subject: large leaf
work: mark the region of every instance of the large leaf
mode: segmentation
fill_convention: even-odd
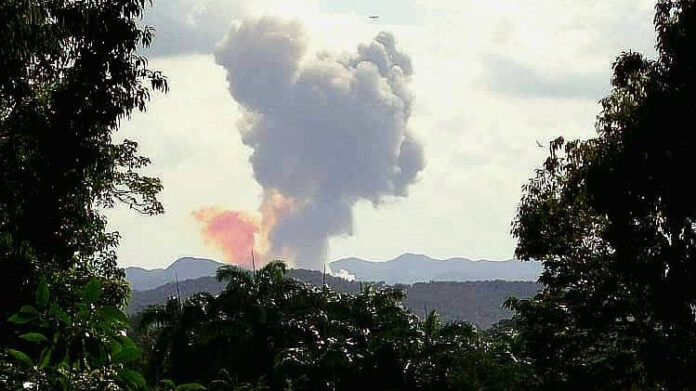
[[[132,346],[125,346],[116,352],[112,357],[112,361],[115,363],[125,363],[134,361],[139,359],[141,355],[141,352],[139,348]]]
[[[26,333],[19,336],[22,339],[31,342],[48,342],[48,340],[43,334],[36,332],[29,332],[31,333]]]
[[[118,335],[114,337],[114,340],[121,344],[124,348],[129,347],[138,348],[138,345],[130,338],[126,335]]]
[[[175,384],[172,380],[168,379],[164,379],[160,381],[160,383],[164,388],[164,389],[168,391],[176,389],[175,388]]]
[[[49,290],[48,285],[45,278],[41,278],[38,285],[36,293],[36,301],[37,305],[41,308],[45,308],[48,304],[49,298]]]
[[[69,351],[66,350],[64,355],[60,362],[57,365],[58,368],[65,368],[67,369],[70,365],[70,358]]]
[[[197,383],[186,383],[188,384],[183,384],[176,387],[174,391],[193,391],[203,390],[207,389],[203,386]]]
[[[36,318],[39,312],[32,306],[28,305],[25,305],[21,307],[19,312],[11,316],[8,321],[15,324],[24,324],[30,322]]]
[[[142,388],[146,385],[146,381],[140,373],[136,371],[128,369],[122,369],[118,375],[121,380],[125,383],[132,387],[137,389]]]
[[[105,320],[109,322],[115,322],[125,326],[130,324],[129,320],[125,313],[112,306],[106,306],[98,310],[100,316]]]
[[[41,368],[45,368],[49,363],[51,358],[52,352],[52,348],[48,347],[43,350],[39,359],[39,367]]]
[[[114,339],[110,341],[108,345],[109,351],[111,355],[112,356],[119,352],[123,347],[123,345],[115,339]]]
[[[12,357],[28,366],[32,367],[35,365],[34,364],[31,358],[25,353],[21,351],[13,349],[8,349],[7,351]]]
[[[61,309],[59,305],[55,303],[51,303],[49,310],[49,313],[53,315],[64,324],[68,324],[71,322],[70,319],[69,315]]]
[[[86,284],[84,289],[82,293],[84,298],[87,302],[92,303],[96,302],[101,297],[102,293],[102,288],[101,284],[98,280],[93,278]]]
[[[8,320],[10,323],[17,324],[25,324],[30,322],[36,318],[36,315],[32,315],[26,314],[20,312],[11,316]]]
[[[29,305],[25,305],[21,307],[19,312],[26,315],[38,315],[38,311],[33,306]]]

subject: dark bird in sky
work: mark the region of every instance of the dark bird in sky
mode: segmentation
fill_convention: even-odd
[[[370,15],[369,18],[373,20],[375,20],[379,18],[379,15]]]

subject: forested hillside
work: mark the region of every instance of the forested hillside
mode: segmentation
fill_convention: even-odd
[[[522,299],[531,297],[539,291],[540,286],[534,282],[478,281],[476,282],[434,282],[395,286],[404,291],[405,297],[404,306],[416,314],[424,317],[427,311],[436,311],[444,321],[467,321],[479,327],[486,328],[512,315],[511,310],[503,308],[503,303],[509,296]],[[186,280],[176,283],[169,283],[151,290],[133,292],[126,311],[133,315],[150,305],[163,304],[171,297],[179,296],[187,298],[198,292],[206,292],[217,296],[224,288],[226,284],[213,277],[203,277],[198,279]],[[324,276],[321,272],[299,269],[288,269],[287,276],[320,288],[324,282],[333,289],[339,292],[355,294],[359,292],[361,286],[369,284],[350,281],[328,275]]]
[[[172,298],[163,306],[151,307],[136,316],[137,330],[132,336],[143,344],[146,353],[145,376],[155,383],[164,377],[176,381],[209,384],[211,389],[254,389],[353,390],[357,389],[404,390],[518,389],[524,385],[526,367],[516,361],[509,351],[510,330],[501,327],[482,333],[466,323],[443,323],[434,311],[422,320],[402,307],[403,295],[401,290],[387,287],[375,288],[365,285],[355,294],[344,294],[327,287],[315,287],[286,276],[284,263],[274,262],[255,272],[231,266],[221,267],[217,277],[227,285],[218,295],[196,294],[186,300]]]
[[[696,390],[696,209],[691,182],[696,162],[696,0],[655,0],[656,56],[650,57],[631,51],[620,53],[612,66],[611,91],[602,99],[594,138],[568,141],[560,137],[550,143],[548,155],[524,186],[512,227],[517,259],[542,262],[541,285],[495,281],[475,283],[420,283],[399,287],[363,285],[336,279],[309,272],[289,272],[281,260],[257,266],[251,253],[252,270],[229,265],[217,269],[216,279],[193,280],[155,292],[158,300],[176,293],[160,305],[150,306],[130,318],[125,312],[130,290],[123,270],[116,265],[120,234],[108,230],[105,210],[118,205],[147,216],[164,213],[157,197],[163,182],[144,173],[151,160],[138,154],[138,143],[119,137],[120,124],[137,111],[146,112],[152,92],[168,92],[167,79],[140,54],[154,39],[154,29],[142,23],[148,0],[4,0],[0,2],[0,292],[0,390],[22,391],[264,391],[455,391],[468,390],[667,391]],[[405,193],[405,184],[391,176],[405,174],[411,182],[422,167],[421,162],[384,171],[373,192],[340,192],[360,183],[335,180],[330,192],[308,203],[339,219],[340,226],[322,225],[319,236],[304,236],[295,229],[311,220],[298,219],[284,232],[316,254],[325,254],[329,235],[352,230],[351,208],[359,198],[378,203],[381,195]],[[323,76],[352,70],[369,93],[386,99],[388,119],[403,127],[410,112],[389,91],[410,96],[400,85],[413,71],[405,55],[398,58],[408,72],[393,67],[393,36],[384,33],[372,46],[360,47],[358,61],[340,59]],[[261,19],[258,25],[269,29],[263,50],[246,52],[281,74],[273,87],[293,82],[297,64],[305,47],[283,35],[271,19]],[[298,162],[267,153],[262,161],[298,193],[314,191],[299,175],[281,176]],[[489,323],[502,314],[491,310],[508,294],[518,295],[504,302],[513,318],[484,330],[456,320],[458,311],[466,312],[473,323]],[[263,73],[232,51],[223,59],[242,69],[253,86],[269,87]],[[258,229],[251,220],[223,213],[248,229],[247,245]],[[325,91],[306,88],[299,92],[348,91],[339,78],[332,78]],[[283,122],[253,122],[259,132],[282,130]],[[350,99],[357,116],[381,108]],[[268,88],[260,93],[278,103],[289,91]],[[233,43],[245,45],[263,29],[250,28]],[[242,88],[246,102],[259,106],[255,90]],[[362,174],[371,164],[365,159],[349,172]],[[221,239],[230,238],[214,224],[207,227]],[[288,106],[260,105],[275,115]],[[368,127],[360,130],[379,139],[385,136]],[[541,102],[550,112],[558,109],[554,100]],[[306,80],[318,76],[319,68],[301,74]],[[369,58],[383,59],[383,74]],[[276,213],[294,201],[274,203]],[[581,23],[562,20],[565,30]],[[217,294],[196,292],[211,285]],[[144,306],[145,298],[134,298],[133,305]],[[334,151],[342,144],[328,139]],[[548,61],[561,54],[548,52]],[[403,148],[417,148],[413,140]]]
[[[480,327],[487,328],[500,321],[511,317],[514,313],[502,305],[510,297],[521,299],[530,298],[539,292],[541,288],[539,284],[532,282],[488,281],[478,281],[476,282],[440,282],[418,283],[404,286],[405,296],[405,304],[408,309],[419,316],[425,316],[431,311],[436,311],[443,320],[449,322],[465,321]]]

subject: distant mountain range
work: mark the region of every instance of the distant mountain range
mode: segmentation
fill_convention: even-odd
[[[352,281],[330,275],[325,276],[317,270],[290,269],[287,276],[319,287],[324,279],[328,285],[341,292],[352,293],[358,292],[362,283],[372,281],[378,284],[398,285],[406,292],[404,305],[419,316],[427,311],[436,310],[445,321],[467,321],[484,328],[511,315],[509,311],[502,308],[503,301],[508,297],[526,298],[534,295],[541,287],[535,282],[541,271],[541,264],[537,262],[499,261],[474,261],[462,258],[439,260],[416,254],[405,254],[387,262],[375,262],[354,258],[342,259],[329,264],[332,271],[340,276],[353,276],[357,281]],[[168,297],[179,295],[186,298],[197,292],[207,292],[216,294],[222,291],[225,285],[215,279],[216,270],[224,264],[208,259],[187,257],[177,260],[167,268],[149,270],[136,267],[126,268],[126,274],[134,293],[127,310],[132,315],[151,305],[165,303]]]
[[[201,278],[179,281],[179,283],[173,282],[168,283],[149,290],[133,290],[132,297],[127,309],[128,313],[136,313],[151,305],[165,303],[168,297],[181,295],[182,297],[187,298],[198,292],[207,292],[213,294],[217,294],[221,292],[225,286],[225,282],[220,282],[214,277],[199,277]],[[350,293],[357,293],[360,288],[360,283],[346,280],[328,275],[324,277],[321,272],[301,269],[289,269],[287,276],[317,286],[321,286],[324,279],[328,285],[341,292]]]
[[[347,274],[340,271],[344,270],[359,281],[382,281],[389,284],[403,283],[410,284],[417,282],[440,281],[482,281],[493,280],[516,281],[536,281],[542,270],[541,262],[525,262],[513,260],[504,261],[474,260],[463,258],[452,258],[444,260],[434,259],[421,254],[404,254],[387,262],[377,262],[354,258],[346,258],[330,263],[331,270],[340,274]]]
[[[360,281],[383,282],[389,284],[412,284],[418,282],[441,281],[485,281],[492,280],[515,281],[536,281],[542,270],[540,262],[471,260],[464,258],[453,258],[445,260],[439,260],[418,254],[404,254],[394,259],[383,262],[377,262],[355,258],[347,258],[331,262],[328,267],[335,273],[342,276],[351,276]],[[126,275],[134,290],[147,290],[156,288],[167,283],[214,276],[218,267],[224,264],[208,259],[186,257],[176,261],[166,269],[157,269],[149,270],[137,267],[126,268]]]
[[[224,264],[208,259],[188,257],[184,257],[177,260],[168,267],[164,269],[146,269],[138,267],[127,267],[125,270],[127,278],[133,290],[149,290],[172,282],[215,276],[218,268]]]

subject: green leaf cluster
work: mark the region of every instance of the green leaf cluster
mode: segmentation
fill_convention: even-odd
[[[51,303],[48,283],[43,278],[37,287],[35,305],[26,305],[9,318],[10,322],[25,330],[18,336],[22,349],[7,349],[7,353],[21,368],[19,376],[5,385],[12,389],[21,384],[35,384],[36,389],[43,387],[59,390],[79,390],[91,387],[115,383],[119,384],[122,390],[135,390],[145,387],[145,379],[137,372],[128,367],[141,358],[141,350],[124,332],[130,327],[129,321],[125,314],[115,307],[101,304],[99,300],[103,292],[101,284],[97,279],[90,280],[79,292],[80,301],[68,308],[61,308],[56,302]]]
[[[104,292],[101,283],[95,279],[90,280],[78,292],[80,300],[70,307],[64,309],[50,301],[50,289],[45,279],[39,282],[34,305],[26,305],[8,320],[25,330],[18,335],[17,348],[9,348],[4,351],[10,362],[0,373],[0,385],[9,390],[24,389],[26,384],[33,385],[31,389],[40,390],[45,389],[71,391],[102,389],[117,390],[145,390],[147,385],[139,369],[143,351],[125,332],[130,329],[130,321],[122,311],[113,306],[101,304],[100,300]],[[198,384],[187,384],[176,387],[171,381],[164,381],[158,389],[165,391],[203,390]]]

